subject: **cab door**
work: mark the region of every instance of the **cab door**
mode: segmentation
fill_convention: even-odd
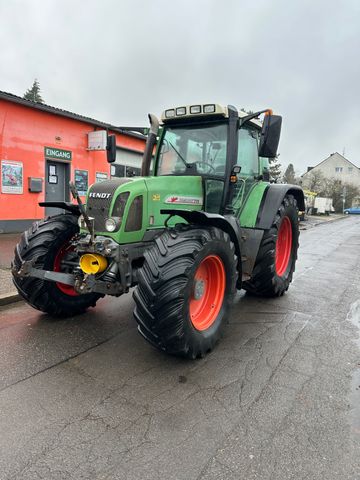
[[[236,185],[233,200],[233,207],[236,215],[238,213],[253,186],[258,181],[259,171],[258,139],[259,135],[257,130],[245,127],[240,129],[239,128],[238,139],[238,152],[236,164],[240,166],[241,170],[238,176],[238,181]]]

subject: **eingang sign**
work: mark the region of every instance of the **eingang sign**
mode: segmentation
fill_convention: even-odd
[[[44,148],[44,152],[45,158],[53,159],[57,159],[71,161],[72,159],[72,153],[71,151],[50,147],[45,146]]]

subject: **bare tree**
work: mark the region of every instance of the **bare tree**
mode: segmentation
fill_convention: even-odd
[[[360,196],[360,189],[352,184],[342,182],[333,178],[329,179],[326,179],[323,191],[320,193],[324,196],[332,198],[334,208],[336,212],[342,212],[343,207],[347,208],[352,206],[354,200]]]
[[[321,172],[316,170],[309,172],[305,177],[304,176],[302,182],[302,186],[307,189],[314,192],[319,193],[324,189],[325,183],[325,178]]]

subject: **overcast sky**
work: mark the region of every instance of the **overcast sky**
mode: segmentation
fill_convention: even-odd
[[[43,98],[48,104],[118,125],[147,125],[147,112],[158,114],[165,108],[189,103],[214,102],[255,110],[269,107],[284,117],[279,159],[284,167],[293,162],[298,173],[303,173],[308,165],[315,165],[336,150],[360,167],[360,0],[354,0],[268,0],[100,0],[0,0],[0,89],[22,96],[36,76],[40,82]]]

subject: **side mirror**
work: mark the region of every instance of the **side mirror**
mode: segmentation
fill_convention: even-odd
[[[259,148],[259,156],[267,158],[276,158],[277,152],[280,136],[282,120],[282,117],[278,115],[266,115],[264,119],[262,128],[261,132]]]
[[[110,163],[114,163],[116,159],[116,136],[114,135],[108,135],[107,138],[107,148],[106,146],[107,152],[107,162]]]

